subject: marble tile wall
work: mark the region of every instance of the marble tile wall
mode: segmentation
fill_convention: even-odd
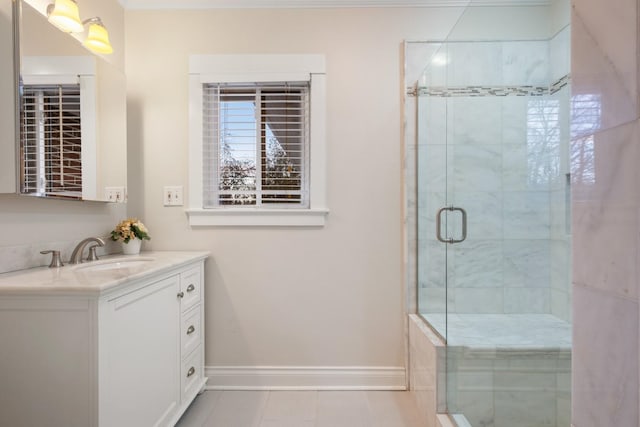
[[[640,220],[640,195],[638,191],[638,172],[640,133],[638,118],[638,0],[616,0],[609,2],[590,0],[573,0],[571,39],[572,97],[590,96],[600,103],[601,121],[573,138],[572,145],[578,147],[587,139],[593,148],[594,169],[589,170],[589,164],[572,158],[572,172],[575,177],[572,191],[573,279],[573,349],[572,422],[575,427],[640,426],[639,401],[639,321],[638,280]]]
[[[438,140],[437,133],[444,130],[432,129],[427,133],[431,138],[420,150],[418,187],[422,182],[439,191],[420,192],[419,208],[421,212],[419,230],[420,236],[433,235],[435,228],[435,213],[440,206],[444,206],[445,170],[444,163],[448,163],[454,179],[449,183],[454,198],[445,202],[465,207],[469,215],[469,240],[449,249],[449,285],[453,290],[455,312],[477,312],[500,313],[516,310],[548,312],[550,295],[541,288],[549,288],[548,266],[549,262],[549,208],[548,191],[531,190],[527,177],[526,125],[502,126],[503,109],[511,111],[512,104],[527,105],[518,98],[476,98],[467,104],[468,99],[448,99],[449,120],[456,123],[449,148],[442,144],[427,144]],[[428,287],[443,288],[443,273],[444,251],[437,250],[439,243],[433,238],[426,237],[424,244],[430,246],[431,256],[426,258],[424,286]],[[533,302],[526,307],[518,306],[525,294]],[[528,287],[538,288],[530,290],[515,289],[503,292],[504,287]],[[444,100],[429,100],[429,105],[440,107]],[[503,134],[511,135],[510,144],[503,144]],[[431,108],[431,116],[435,118],[438,108]],[[518,128],[520,132],[518,144],[514,143]],[[457,234],[460,230],[454,225],[452,233]],[[484,126],[482,116],[479,112],[486,112]],[[536,271],[535,279],[527,273]]]
[[[570,68],[571,55],[570,51],[571,35],[571,31],[570,26],[566,26],[551,38],[549,44],[549,52],[550,56],[549,63],[550,67],[549,72],[550,81],[554,82],[565,76],[569,72]]]
[[[424,72],[430,67],[431,61],[443,45],[442,43],[413,41],[405,43],[404,57],[405,63],[405,78],[406,86],[411,86],[417,82],[422,85],[427,85],[427,81],[420,80],[432,74]]]
[[[448,62],[446,77],[446,85],[450,87],[487,85],[491,86],[514,85],[548,85],[549,75],[549,44],[545,41],[526,41],[518,42],[510,41],[508,42],[453,42],[447,43],[446,58]],[[474,72],[470,73],[471,68]]]

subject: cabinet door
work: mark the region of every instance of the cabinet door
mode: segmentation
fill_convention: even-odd
[[[94,425],[95,407],[91,366],[92,354],[91,338],[94,334],[93,307],[88,299],[60,298],[45,298],[1,297],[0,302],[0,426],[50,426],[83,427]]]
[[[180,283],[176,275],[122,296],[106,303],[101,321],[105,329],[105,342],[101,344],[101,361],[106,365],[100,367],[101,375],[101,408],[100,412],[101,426],[152,426],[166,423],[178,406],[180,397],[178,392],[179,384],[179,304],[177,297]]]

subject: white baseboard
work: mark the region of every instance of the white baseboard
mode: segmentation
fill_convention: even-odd
[[[406,390],[405,369],[401,367],[283,367],[258,366],[207,366],[204,374],[209,378],[206,389],[211,390]]]

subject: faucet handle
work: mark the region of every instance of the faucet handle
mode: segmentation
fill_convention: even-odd
[[[56,268],[64,266],[60,256],[60,251],[56,250],[46,250],[39,252],[42,254],[46,254],[51,253],[52,255],[52,259],[49,268]]]
[[[99,260],[99,256],[98,258],[96,251],[96,248],[100,247],[100,245],[94,245],[89,247],[89,254],[87,258],[87,261],[95,261]]]

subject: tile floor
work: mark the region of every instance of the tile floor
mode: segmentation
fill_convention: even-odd
[[[176,427],[341,427],[424,427],[412,396],[409,392],[395,391],[207,391],[198,396]]]

